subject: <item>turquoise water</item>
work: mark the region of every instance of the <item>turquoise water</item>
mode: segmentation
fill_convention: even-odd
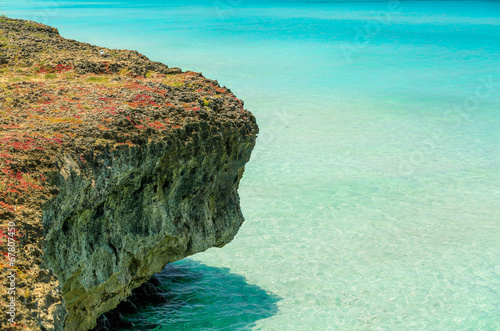
[[[0,12],[15,17],[41,20],[58,27],[63,36],[109,47],[134,49],[169,65],[202,72],[230,88],[256,116],[262,132],[240,186],[241,204],[246,221],[234,241],[221,249],[213,249],[169,266],[160,276],[172,300],[170,305],[147,308],[131,318],[141,329],[184,330],[499,330],[500,322],[500,1],[338,1],[324,2],[224,0],[206,1],[29,1],[1,3]]]

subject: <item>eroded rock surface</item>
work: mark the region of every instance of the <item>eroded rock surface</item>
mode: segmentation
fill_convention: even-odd
[[[134,51],[106,49],[62,38],[55,29],[38,23],[0,18],[0,166],[0,216],[2,223],[2,253],[7,254],[9,221],[16,223],[16,273],[17,327],[8,322],[4,313],[0,320],[2,330],[26,327],[33,330],[87,330],[93,328],[101,314],[114,308],[139,286],[169,263],[214,246],[221,247],[233,239],[243,221],[237,191],[239,181],[254,145],[258,129],[254,117],[228,89],[194,72],[186,72],[152,61]],[[7,259],[2,265],[4,277],[11,267]],[[3,287],[1,300],[6,303],[10,296]]]

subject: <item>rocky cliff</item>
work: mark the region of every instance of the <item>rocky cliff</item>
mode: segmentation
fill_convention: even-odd
[[[62,38],[56,29],[38,23],[2,17],[0,21],[0,203],[2,266],[1,308],[0,329],[59,330],[87,330],[93,328],[101,314],[114,308],[139,286],[169,263],[214,246],[221,247],[232,240],[243,221],[237,192],[238,184],[255,143],[258,130],[254,117],[229,90],[195,72],[185,72],[150,60],[135,51],[108,49]],[[15,324],[8,321],[13,311]]]

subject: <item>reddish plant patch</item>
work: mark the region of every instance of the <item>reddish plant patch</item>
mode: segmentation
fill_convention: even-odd
[[[70,64],[67,65],[59,64],[53,69],[59,73],[60,73],[75,69],[74,68],[74,66]]]
[[[148,123],[149,126],[155,129],[160,130],[164,130],[166,129],[165,125],[160,122],[156,121],[154,122]]]

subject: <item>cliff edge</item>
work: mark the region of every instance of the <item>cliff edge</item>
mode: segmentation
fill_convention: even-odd
[[[108,49],[62,38],[56,29],[38,23],[0,17],[0,204],[2,273],[0,329],[4,330],[17,329],[40,330],[87,330],[95,327],[98,316],[114,308],[139,286],[170,263],[214,246],[221,247],[232,240],[244,220],[239,206],[238,185],[255,143],[258,128],[254,117],[229,90],[195,72],[185,72],[148,59],[135,51]]]

